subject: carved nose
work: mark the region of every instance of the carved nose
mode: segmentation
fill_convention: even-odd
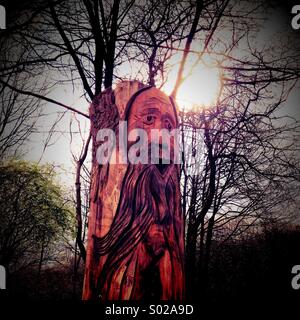
[[[160,163],[156,164],[155,165],[159,171],[162,175],[166,172],[168,167],[169,167],[170,164],[167,164],[163,163],[161,158],[159,158],[159,162]]]

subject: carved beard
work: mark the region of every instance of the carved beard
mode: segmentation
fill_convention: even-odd
[[[116,214],[109,231],[104,237],[99,238],[93,235],[95,260],[98,264],[98,272],[94,279],[95,297],[105,300],[142,299],[152,298],[163,299],[182,299],[181,285],[173,286],[173,292],[169,292],[168,288],[164,289],[165,284],[169,288],[169,282],[178,281],[183,278],[183,263],[182,259],[183,253],[181,252],[183,236],[181,211],[178,200],[180,196],[179,190],[178,167],[172,164],[168,165],[135,165],[129,164],[122,185],[119,204]],[[175,270],[168,280],[164,279],[164,273],[172,272],[172,268]],[[163,266],[159,266],[161,259],[165,259]]]

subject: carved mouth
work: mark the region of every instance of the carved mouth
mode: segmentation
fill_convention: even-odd
[[[155,164],[155,165],[161,174],[162,175],[164,175],[170,165],[170,164],[163,163],[163,159],[161,158],[159,158],[159,163]]]

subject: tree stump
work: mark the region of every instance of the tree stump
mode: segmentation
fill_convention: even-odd
[[[154,87],[146,87],[136,81],[127,81],[117,86],[115,90],[108,89],[95,98],[90,107],[91,128],[93,144],[92,155],[92,176],[86,264],[83,294],[83,300],[145,300],[149,299],[182,300],[184,296],[184,218],[181,210],[180,197],[179,165],[172,162],[166,165],[161,163],[161,158],[156,164],[146,163],[128,163],[119,159],[126,159],[128,150],[137,141],[129,141],[126,149],[120,147],[120,141],[127,138],[126,133],[120,131],[119,121],[128,121],[128,131],[138,128],[144,129],[149,139],[149,145],[152,141],[150,134],[152,128],[171,130],[178,127],[178,122],[175,105],[169,97]],[[98,133],[100,129],[112,129],[118,142],[108,152],[110,158],[115,157],[117,163],[100,164],[97,160],[97,153],[104,141],[99,141]],[[174,146],[170,143],[170,147],[173,152]]]

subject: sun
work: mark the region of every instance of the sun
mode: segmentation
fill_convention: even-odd
[[[217,98],[220,92],[221,88],[221,75],[220,70],[215,64],[209,63],[198,63],[194,68],[190,68],[190,72],[185,79],[179,88],[176,99],[180,109],[183,109],[187,111],[202,108],[207,108],[212,107],[216,104]]]

